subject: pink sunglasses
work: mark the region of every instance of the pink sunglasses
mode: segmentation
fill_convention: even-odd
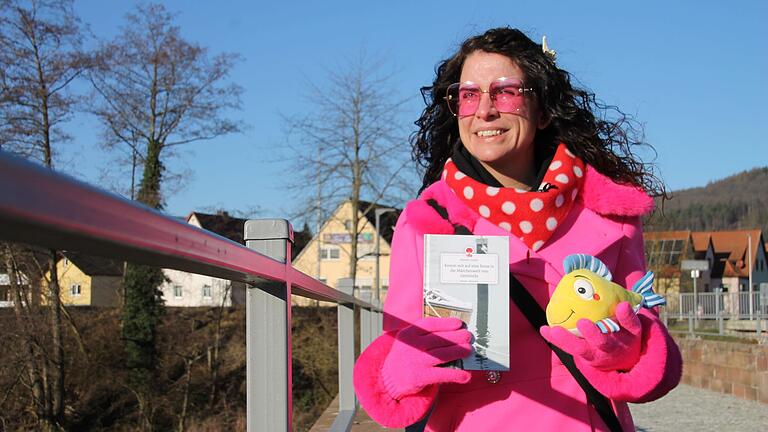
[[[449,86],[446,93],[445,99],[452,114],[459,117],[474,115],[479,107],[482,94],[488,93],[493,105],[499,112],[508,113],[518,112],[525,104],[524,92],[534,91],[532,88],[525,88],[521,79],[501,77],[495,80],[489,85],[488,90],[482,90],[479,85],[472,82],[455,83]]]

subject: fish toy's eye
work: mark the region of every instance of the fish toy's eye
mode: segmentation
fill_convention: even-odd
[[[584,279],[577,279],[574,283],[574,289],[576,293],[580,297],[585,300],[594,300],[594,288],[588,280]]]

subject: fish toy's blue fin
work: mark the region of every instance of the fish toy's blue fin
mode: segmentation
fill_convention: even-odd
[[[647,308],[651,308],[657,306],[666,304],[666,299],[653,291],[654,273],[649,271],[633,285],[632,291],[641,294],[643,298],[642,302],[640,306]]]
[[[620,330],[620,326],[616,322],[610,318],[605,318],[595,322],[596,325],[600,330],[603,334],[617,332]]]
[[[584,269],[589,270],[609,281],[613,279],[610,271],[606,265],[596,257],[586,254],[570,254],[564,260],[564,270],[566,274],[575,270]]]

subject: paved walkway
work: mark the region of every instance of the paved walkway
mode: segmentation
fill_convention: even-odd
[[[686,432],[700,431],[747,432],[768,432],[768,404],[746,400],[730,395],[681,384],[666,396],[660,400],[645,404],[630,405],[638,432],[659,432],[663,431]]]
[[[768,405],[758,402],[745,400],[734,396],[681,384],[661,400],[645,404],[630,405],[638,432],[704,432],[708,431],[729,432],[768,432]],[[352,428],[352,432],[369,432],[398,431],[398,429],[389,429],[380,427],[367,416],[363,410],[359,409]],[[312,428],[311,432],[318,432],[327,430],[338,410],[338,404],[335,399],[324,414],[322,419]]]
[[[351,430],[353,432],[372,432],[395,431],[401,431],[404,429],[391,429],[382,427],[369,418],[361,406],[357,411]],[[317,422],[313,426],[310,430],[310,432],[324,432],[328,430],[333,423],[338,413],[338,397],[336,397],[325,411]]]

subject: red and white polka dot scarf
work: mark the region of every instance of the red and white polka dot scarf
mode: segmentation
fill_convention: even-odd
[[[539,250],[551,236],[557,227],[566,217],[583,183],[583,177],[586,170],[584,162],[569,151],[564,144],[560,144],[543,178],[539,189],[535,191],[528,191],[512,188],[502,188],[485,185],[459,171],[455,163],[450,158],[446,161],[443,176],[451,189],[465,204],[485,218],[518,237],[533,250]]]

